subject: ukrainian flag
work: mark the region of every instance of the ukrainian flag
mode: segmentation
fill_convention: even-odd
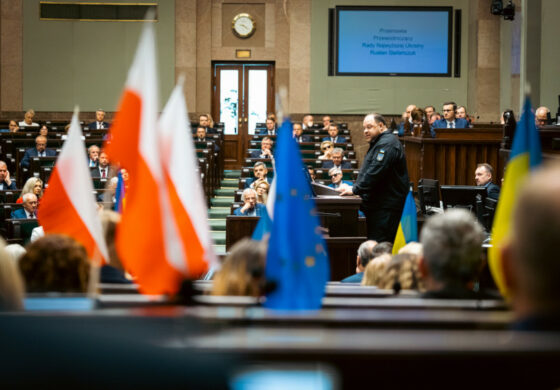
[[[417,216],[416,211],[416,207],[412,191],[409,191],[405,203],[396,236],[394,241],[392,253],[397,254],[400,249],[410,242],[418,242]]]
[[[124,181],[122,175],[122,174],[119,170],[117,184],[115,196],[116,198],[114,209],[114,211],[119,212],[121,215],[125,206],[125,186]]]
[[[531,171],[540,165],[542,157],[540,139],[535,123],[535,117],[528,96],[525,101],[521,118],[517,126],[512,145],[509,161],[506,168],[505,177],[492,228],[492,246],[489,250],[489,266],[495,282],[503,295],[507,296],[507,289],[504,281],[501,256],[501,247],[509,235],[513,209],[515,204],[517,194],[521,185]]]

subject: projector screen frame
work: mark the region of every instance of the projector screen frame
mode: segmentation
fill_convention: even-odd
[[[349,6],[346,5],[342,6],[336,6],[334,10],[335,29],[334,34],[334,76],[361,76],[376,77],[381,76],[388,77],[452,77],[453,23],[453,6]],[[428,11],[447,12],[448,16],[447,41],[447,69],[446,73],[411,73],[389,72],[339,72],[339,25],[340,11],[346,11],[358,11]]]

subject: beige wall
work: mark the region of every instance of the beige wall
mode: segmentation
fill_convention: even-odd
[[[111,112],[116,109],[137,44],[143,22],[40,21],[38,14],[39,0],[25,0],[23,6],[23,108],[33,108],[37,111],[72,111],[75,104],[79,105],[82,111],[93,111],[100,106]],[[164,104],[173,87],[175,59],[174,1],[159,1],[158,11],[159,21],[155,24],[157,44],[160,88],[160,108]]]

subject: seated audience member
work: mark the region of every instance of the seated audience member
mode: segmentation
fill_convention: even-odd
[[[15,262],[5,248],[5,243],[0,238],[0,311],[18,311],[23,309],[24,287],[23,280],[16,260]]]
[[[418,260],[417,256],[410,254],[398,254],[393,256],[391,260],[382,274],[377,285],[378,288],[392,290],[397,294],[402,290],[420,290],[420,276],[418,268]]]
[[[261,142],[261,150],[255,150],[251,152],[250,157],[253,158],[262,158],[273,159],[272,149],[273,143],[272,139],[269,137],[264,137]]]
[[[234,215],[241,216],[262,216],[266,212],[266,208],[264,204],[257,203],[257,194],[255,190],[251,188],[246,188],[243,192],[241,200],[245,203],[240,207],[234,210]]]
[[[431,106],[427,106],[424,108],[425,116],[428,120],[435,111],[435,107],[430,105]]]
[[[320,150],[324,153],[317,158],[320,160],[331,160],[332,158],[332,152],[334,148],[334,144],[330,141],[323,141],[320,146]]]
[[[405,126],[406,122],[411,123],[412,119],[411,118],[411,113],[415,108],[416,110],[417,106],[413,104],[407,106],[406,110],[403,114],[401,123],[399,124],[398,131],[398,135],[400,136],[404,135],[405,131]]]
[[[26,252],[26,250],[22,245],[15,243],[17,244],[12,244],[6,245],[4,249],[10,257],[14,263],[17,263],[20,259]]]
[[[435,121],[437,121],[441,120],[441,114],[437,112],[433,112],[428,118],[429,118],[429,123],[431,127]]]
[[[423,255],[420,260],[419,267],[426,291],[422,296],[426,298],[461,299],[472,299],[495,298],[487,294],[473,291],[471,286],[477,277],[482,263],[481,257],[482,251],[482,245],[485,235],[482,227],[470,212],[462,209],[452,209],[442,214],[435,215],[427,219],[421,232],[420,238],[423,248]]]
[[[350,161],[345,160],[344,154],[344,150],[341,148],[333,148],[331,155],[332,160],[324,160],[322,164],[322,168],[329,168],[348,169],[352,168]]]
[[[28,193],[33,193],[36,197],[39,202],[43,195],[43,183],[41,179],[34,177],[30,177],[24,185],[19,198],[16,201],[16,203],[23,203],[23,196]]]
[[[544,106],[540,106],[535,112],[535,121],[537,128],[540,128],[545,126],[549,124],[550,114],[550,109]]]
[[[256,190],[257,196],[257,203],[265,204],[266,205],[270,186],[268,182],[264,179],[260,179],[254,182],[254,189]]]
[[[105,111],[101,109],[97,109],[99,110],[96,110],[96,121],[92,122],[88,124],[88,129],[91,130],[95,130],[108,129],[110,124],[104,121],[105,117]]]
[[[307,168],[309,173],[310,179],[311,177],[311,182],[315,182],[316,176],[315,169],[311,166],[307,166]]]
[[[341,283],[361,283],[363,278],[363,274],[366,267],[369,262],[373,257],[373,253],[372,249],[377,245],[377,242],[373,240],[367,240],[360,245],[357,252],[356,265],[356,273],[342,280],[341,279]]]
[[[87,254],[85,248],[72,238],[62,235],[51,234],[43,237],[34,242],[27,247],[27,253],[19,260],[19,266],[25,281],[26,291],[32,293],[61,292],[86,293],[89,274],[89,266]]]
[[[48,126],[46,125],[41,125],[41,126],[39,130],[39,135],[46,137],[48,136],[49,130]]]
[[[329,115],[325,115],[324,117],[323,115],[322,122],[323,126],[323,130],[329,130],[330,127],[332,123],[331,117]]]
[[[24,115],[24,120],[19,122],[19,127],[37,127],[40,125],[37,123],[33,122],[33,118],[35,114],[34,110],[30,109]]]
[[[22,208],[12,211],[11,216],[12,219],[36,219],[37,205],[38,205],[37,198],[33,193],[27,193],[23,195]]]
[[[411,133],[417,136],[421,134],[424,123],[426,119],[425,112],[420,108],[415,108],[410,112],[410,117],[408,123],[405,123],[404,127],[404,131],[403,135]]]
[[[277,133],[277,126],[275,120],[275,116],[273,115],[269,115],[266,120],[266,124],[265,122],[266,128],[264,129],[260,129],[259,132],[260,135],[276,135]]]
[[[19,130],[19,126],[16,120],[10,120],[7,129],[2,129],[1,128],[0,133],[14,133],[18,131]]]
[[[254,183],[258,180],[263,180],[271,184],[271,179],[268,178],[268,168],[267,168],[265,163],[263,162],[258,162],[254,164],[253,171],[254,177],[246,180],[245,184],[245,188],[254,188]]]
[[[224,261],[221,268],[214,277],[211,294],[215,296],[246,296],[259,297],[264,295],[266,286],[265,279],[265,273],[266,245],[259,241],[255,241],[245,238],[235,244]]]
[[[132,282],[125,276],[125,272],[117,252],[115,240],[117,226],[120,222],[121,218],[121,214],[108,210],[103,210],[100,215],[103,232],[108,251],[109,258],[106,264],[101,267],[100,272],[100,283],[113,283],[128,284]]]
[[[498,200],[500,192],[500,187],[492,182],[493,178],[493,169],[491,165],[486,163],[482,163],[477,165],[477,169],[475,171],[475,181],[477,186],[484,186],[487,190],[488,197],[494,199]]]
[[[47,156],[52,157],[56,156],[57,154],[55,150],[46,148],[47,144],[47,138],[41,135],[36,137],[35,141],[36,147],[27,149],[19,165],[24,168],[29,168],[30,160],[34,157],[43,157]]]
[[[201,127],[205,128],[206,134],[218,134],[217,130],[213,127],[213,121],[211,120],[211,116],[208,114],[203,114],[199,116],[199,124],[197,128],[194,128],[192,131],[196,133],[198,127]]]
[[[337,168],[331,168],[328,173],[329,177],[331,178],[331,182],[328,186],[332,188],[337,189],[344,186],[352,187],[352,183],[347,181],[342,180],[343,175],[341,170]]]
[[[365,268],[364,273],[361,284],[365,286],[376,286],[378,285],[385,270],[387,266],[390,262],[392,257],[390,253],[385,253],[375,257],[371,260],[369,262]]]
[[[502,250],[504,277],[512,302],[517,321],[514,325],[515,330],[524,330],[560,331],[560,263],[558,259],[558,243],[560,235],[560,165],[554,163],[533,173],[521,187],[517,201],[514,207],[510,240],[504,245]]]
[[[423,255],[423,248],[421,243],[415,242],[410,242],[403,247],[399,249],[398,254],[410,254],[414,255],[418,257],[417,259],[419,262],[419,258]]]
[[[198,126],[196,129],[196,136],[195,141],[198,142],[205,142],[207,141],[206,132],[206,128],[202,126]]]
[[[456,118],[460,118],[468,120],[468,116],[466,111],[466,107],[464,106],[458,106],[456,110]]]
[[[0,190],[15,190],[16,188],[16,182],[10,179],[10,174],[8,170],[7,165],[4,161],[0,161]]]
[[[118,174],[110,165],[109,157],[106,152],[103,151],[99,154],[98,165],[90,170],[92,178],[110,179]]]
[[[88,165],[91,169],[97,166],[99,157],[100,150],[99,146],[95,145],[91,145],[88,149]]]
[[[457,106],[455,102],[447,102],[443,104],[443,114],[444,118],[433,122],[432,129],[449,128],[469,128],[470,126],[469,122],[465,118],[456,118],[456,112]]]
[[[311,114],[307,114],[303,117],[302,121],[302,125],[304,130],[311,129],[313,128],[313,117]]]
[[[303,130],[302,125],[299,123],[294,123],[293,126],[293,137],[298,143],[305,142],[311,142],[311,138],[307,135],[302,135]]]
[[[506,109],[502,114],[500,118],[500,124],[504,125],[505,124],[506,124],[509,119],[509,118],[513,118],[513,119],[515,123],[515,115],[512,109]]]
[[[346,139],[341,136],[338,135],[339,132],[338,125],[332,123],[328,129],[328,136],[324,137],[322,141],[329,141],[333,143],[333,144],[338,143],[342,143],[346,142]]]

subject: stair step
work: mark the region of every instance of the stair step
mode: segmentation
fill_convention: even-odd
[[[210,218],[224,219],[225,218],[229,215],[230,215],[230,207],[225,207],[223,208],[214,208],[210,209],[209,213],[208,213]]]
[[[235,170],[227,171],[227,169],[224,173],[224,178],[229,178],[238,179],[241,175],[241,171],[239,170]]]
[[[221,183],[220,187],[223,188],[238,188],[239,183],[238,179],[225,179],[221,181]]]
[[[229,207],[233,203],[234,199],[231,195],[230,197],[226,197],[216,198],[211,199],[211,204],[212,206],[225,207]]]
[[[225,231],[221,232],[223,231],[215,232],[217,231],[212,231],[211,234],[213,240],[216,245],[225,245],[226,241],[226,233]]]
[[[226,246],[224,245],[213,245],[214,252],[216,256],[225,256],[226,254]]]
[[[226,196],[227,197],[234,197],[236,188],[225,188],[223,187],[216,190],[215,191],[215,196],[218,197]]]
[[[209,228],[213,231],[225,231],[226,229],[226,220],[224,219],[211,219],[207,222],[209,222]]]

